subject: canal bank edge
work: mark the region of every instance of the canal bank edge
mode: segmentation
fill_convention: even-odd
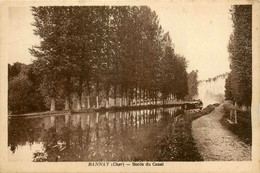
[[[14,117],[29,117],[48,116],[55,116],[72,114],[77,113],[92,113],[96,112],[117,111],[125,111],[136,110],[147,109],[162,108],[166,108],[179,106],[183,106],[187,104],[192,104],[188,102],[184,102],[186,103],[167,104],[161,105],[163,104],[153,105],[149,105],[131,106],[116,106],[105,108],[106,107],[95,108],[76,110],[69,110],[51,111],[40,112],[21,114],[9,114],[8,116],[9,118]]]

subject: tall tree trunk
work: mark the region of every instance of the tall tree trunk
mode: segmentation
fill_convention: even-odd
[[[142,104],[142,90],[139,86],[139,104],[137,105],[141,106]]]
[[[65,98],[65,110],[69,110],[70,108],[70,104],[69,97],[67,95]]]
[[[90,109],[90,97],[89,93],[86,97],[87,103],[87,109]]]
[[[124,102],[125,106],[128,106],[128,89],[126,87],[125,92],[125,100],[124,98],[125,102],[124,100],[125,104]]]
[[[117,96],[116,98],[117,94],[117,85],[115,85],[114,88],[114,106],[116,106],[117,102],[116,103]]]
[[[83,91],[81,95],[81,106],[84,110],[86,107],[86,91]]]
[[[138,96],[138,90],[136,89],[138,89],[136,85],[135,94],[135,106],[137,106]]]
[[[123,93],[124,89],[123,91],[123,86],[121,86],[121,94],[120,103],[120,107],[124,105],[124,96],[123,98],[124,94],[123,96],[124,91]]]
[[[55,99],[56,98],[51,98],[51,100],[50,111],[55,111],[56,110]]]
[[[142,105],[146,105],[146,90],[144,88],[143,93],[143,102],[144,104]]]
[[[81,96],[79,95],[77,95],[76,100],[76,110],[80,110],[81,108]]]
[[[155,91],[155,105],[157,105],[157,91]]]
[[[122,98],[120,96],[119,101],[119,107],[123,106],[122,105]]]
[[[106,108],[110,107],[109,106],[109,90],[110,92],[109,86],[106,90]]]
[[[130,92],[129,104],[128,102],[129,106],[131,106],[133,105],[133,89],[131,87]]]
[[[151,96],[150,101],[151,103],[149,104],[153,105],[154,103],[154,91],[151,91]]]
[[[65,108],[63,109],[68,110],[70,109],[70,103],[71,99],[70,101],[71,89],[71,88],[70,84],[71,86],[70,77],[67,77],[65,85],[65,94],[66,92],[65,101]]]
[[[109,106],[109,98],[106,99],[105,107],[108,108]]]
[[[99,108],[99,95],[97,95],[96,98],[96,108]]]
[[[151,92],[152,91],[148,90],[148,102],[147,100],[148,103],[146,104],[150,105],[151,104],[150,101],[151,96]]]
[[[87,94],[86,98],[87,104],[87,109],[91,108],[90,107],[90,88],[89,81],[87,81]]]
[[[79,110],[82,108],[82,81],[83,83],[82,78],[81,76],[79,79],[79,89],[77,95],[77,102],[76,109]]]
[[[155,105],[155,91],[153,91],[153,105]]]
[[[121,106],[125,106],[125,101],[124,92],[122,92],[121,101],[121,103],[122,101]]]

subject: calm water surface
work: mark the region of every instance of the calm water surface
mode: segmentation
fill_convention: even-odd
[[[10,118],[8,124],[8,134],[9,160],[12,161],[74,161],[152,161],[157,160],[160,148],[160,141],[166,136],[167,132],[166,127],[170,125],[174,122],[179,111],[180,107],[174,107],[172,108],[142,110],[118,112],[92,113],[85,113],[69,115],[39,117],[17,118]]]

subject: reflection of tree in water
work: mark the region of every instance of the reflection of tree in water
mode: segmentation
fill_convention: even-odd
[[[77,161],[81,161],[82,159],[82,155],[84,155],[84,149],[88,144],[89,137],[88,136],[89,133],[85,132],[90,129],[89,128],[85,128],[88,130],[83,130],[81,122],[81,118],[79,119],[79,123],[75,123],[78,124],[74,127],[68,119],[68,117],[65,117],[65,125],[59,129],[56,128],[56,126],[49,128],[46,132],[43,139],[44,146],[45,150],[44,153],[42,153],[36,152],[34,155],[36,159],[33,160],[36,161],[71,161],[69,160]],[[88,134],[85,137],[84,134]],[[85,141],[87,145],[84,144]],[[44,158],[42,157],[46,157],[46,159]]]
[[[125,112],[114,114],[111,121],[114,123],[109,123],[107,116],[104,122],[100,124],[100,135],[98,139],[90,144],[90,155],[89,160],[95,161],[100,160],[119,161],[143,160],[147,159],[152,161],[157,150],[155,150],[157,137],[155,137],[159,130],[163,132],[161,125],[160,127],[155,127],[154,123],[156,123],[157,112],[155,110],[151,111],[139,111]],[[104,131],[103,126],[105,126],[106,132]],[[136,128],[131,128],[133,124]]]
[[[28,126],[21,130],[29,134],[26,135],[22,135],[15,130],[11,128],[8,130],[15,133],[26,142],[27,141],[33,142],[38,140],[42,142],[44,150],[43,152],[35,151],[33,158],[34,162],[51,161],[132,161],[155,160],[160,149],[158,144],[168,132],[166,126],[168,127],[175,118],[176,111],[171,111],[171,109],[153,109],[151,110],[143,110],[119,112],[114,112],[87,114],[79,114],[67,115],[46,120],[36,126],[30,121],[26,122]],[[9,139],[13,142],[9,145],[13,151],[17,145],[13,139],[16,136],[11,134]],[[35,131],[29,129],[36,129],[36,133]]]
[[[8,130],[8,145],[13,153],[15,153],[16,150],[18,145],[26,145],[26,142],[30,142],[28,143],[31,145],[35,142],[41,141],[40,140],[43,135],[42,131],[43,131],[42,125],[38,120],[32,119],[20,118],[22,119],[15,118],[13,119],[9,119]]]
[[[17,130],[18,129],[22,126],[18,125],[17,129],[13,124],[14,124],[16,123],[12,122],[10,124],[9,122],[8,129],[8,146],[9,146],[11,151],[13,152],[11,153],[15,153],[15,151],[20,140],[19,139],[21,136],[21,131]],[[11,121],[13,120],[8,120]]]

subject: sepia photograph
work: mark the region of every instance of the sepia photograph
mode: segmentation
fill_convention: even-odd
[[[7,155],[5,159],[10,163],[55,162],[85,162],[86,167],[113,166],[126,168],[147,166],[159,168],[175,162],[198,163],[235,161],[239,163],[253,162],[252,142],[253,130],[252,126],[253,80],[253,36],[253,4],[210,3],[181,5],[181,3],[168,5],[148,3],[144,4],[72,5],[13,5],[6,8],[8,23],[4,26],[8,29],[6,67],[7,71],[7,100],[6,107],[7,111],[5,124],[7,133],[6,145]]]

